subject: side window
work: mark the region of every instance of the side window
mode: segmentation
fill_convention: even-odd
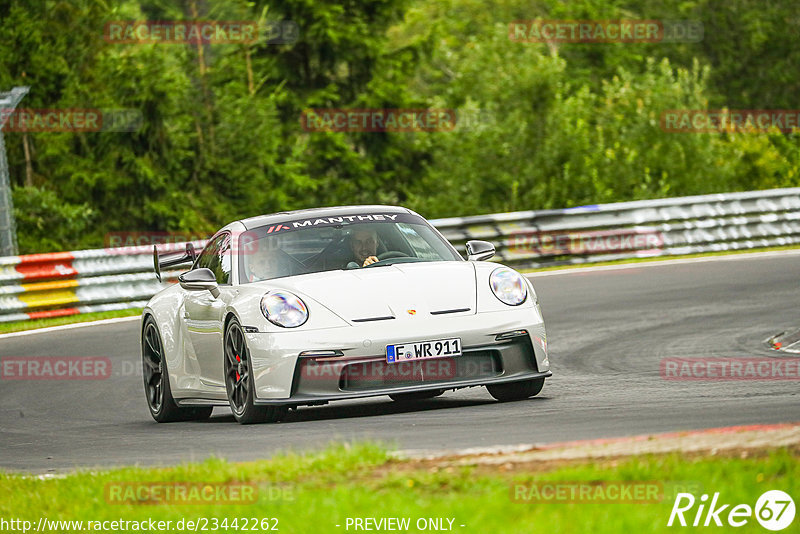
[[[231,262],[230,235],[226,233],[217,237],[206,245],[198,259],[194,268],[208,268],[215,274],[218,285],[230,284]]]
[[[227,234],[217,252],[218,263],[219,267],[218,270],[212,269],[217,277],[218,284],[229,284],[230,282],[232,260],[231,255],[231,239],[229,234]]]
[[[216,250],[221,237],[225,236],[219,236],[218,238],[211,241],[206,244],[196,262],[193,267],[194,269],[201,268],[211,268],[211,259],[216,256]]]

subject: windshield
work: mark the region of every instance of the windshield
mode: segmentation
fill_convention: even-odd
[[[239,258],[240,284],[310,273],[346,269],[374,268],[399,263],[434,261],[460,261],[464,260],[437,234],[423,218],[409,214],[366,214],[360,215],[303,219],[258,227],[240,235]]]

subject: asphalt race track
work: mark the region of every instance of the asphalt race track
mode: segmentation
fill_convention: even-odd
[[[540,443],[744,424],[800,421],[799,380],[687,381],[664,380],[660,374],[660,360],[669,357],[790,357],[764,347],[766,337],[800,325],[800,254],[761,256],[740,255],[721,260],[652,266],[627,265],[620,269],[538,275],[532,277],[544,310],[553,373],[539,397],[516,403],[496,403],[482,387],[446,393],[443,397],[409,406],[394,404],[387,396],[292,411],[282,424],[237,426],[227,408],[217,408],[209,421],[158,425],[149,417],[140,376],[138,320],[0,339],[0,356],[95,356],[111,358],[114,368],[110,379],[90,381],[0,380],[0,468],[44,472],[71,468],[128,464],[168,464],[216,455],[239,461],[266,457],[280,450],[320,448],[332,440],[371,439],[391,443],[402,449],[449,449],[507,444]]]

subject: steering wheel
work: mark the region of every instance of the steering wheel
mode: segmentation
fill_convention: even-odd
[[[403,257],[408,257],[408,255],[404,253],[397,251],[387,251],[377,255],[378,260],[381,261],[388,259],[398,258]]]
[[[379,261],[366,266],[368,267],[379,265],[384,261],[396,258],[410,257],[406,254],[398,251],[386,251],[376,256]],[[347,264],[346,269],[356,269],[362,267],[355,262],[351,261]]]
[[[386,261],[397,258],[409,258],[408,254],[397,251],[388,251],[378,255],[377,257],[379,261],[366,266],[364,267],[367,268],[382,265]]]

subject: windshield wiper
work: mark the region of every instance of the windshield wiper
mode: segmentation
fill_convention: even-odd
[[[375,263],[366,266],[363,268],[367,268],[379,266],[388,266],[393,265],[399,263],[409,263],[429,261],[424,259],[418,258],[407,257],[405,258],[392,258],[384,260],[379,261]]]

